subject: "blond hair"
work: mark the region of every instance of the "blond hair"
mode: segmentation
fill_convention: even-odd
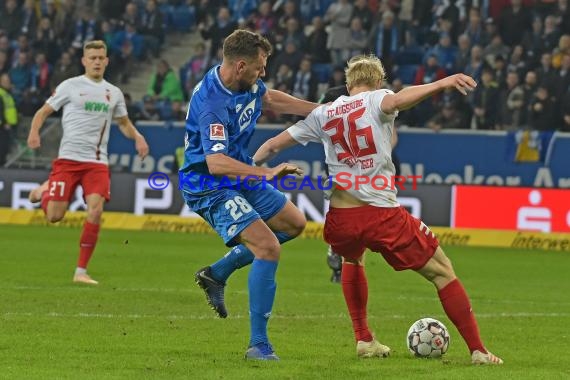
[[[86,51],[92,49],[104,49],[106,54],[107,52],[107,47],[104,41],[102,40],[94,40],[90,41],[86,41],[84,44],[83,49],[83,53],[85,56]]]
[[[375,88],[385,80],[385,70],[382,63],[379,58],[373,55],[360,55],[349,59],[347,68],[345,69],[346,83],[349,90],[357,86],[366,86]]]

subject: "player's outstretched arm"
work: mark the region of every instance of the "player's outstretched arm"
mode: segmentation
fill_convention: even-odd
[[[126,137],[135,141],[135,147],[139,156],[143,158],[147,156],[149,152],[149,148],[144,136],[138,132],[136,128],[127,116],[123,116],[116,119],[117,122],[121,131]]]
[[[449,76],[429,84],[407,87],[395,94],[385,95],[380,106],[382,111],[387,114],[392,114],[399,110],[404,110],[412,107],[418,103],[431,96],[448,88],[455,88],[464,95],[469,91],[473,91],[477,84],[474,79],[462,73]]]
[[[31,126],[27,142],[29,148],[34,149],[39,148],[41,144],[39,132],[45,121],[54,111],[54,110],[49,104],[45,103],[35,114],[32,120]]]
[[[217,176],[223,176],[236,179],[234,178],[238,177],[242,178],[250,176],[270,180],[276,177],[278,178],[290,174],[302,175],[302,170],[296,165],[284,163],[273,168],[257,167],[249,165],[234,159],[222,153],[212,154],[206,155],[206,161],[210,174]]]
[[[302,116],[306,116],[314,109],[320,105],[317,103],[309,102],[292,96],[279,90],[268,89],[262,99],[263,101],[263,107],[279,114],[289,114]]]
[[[258,149],[254,155],[253,160],[256,165],[261,165],[272,159],[276,155],[281,151],[299,143],[293,139],[288,131],[283,131],[278,135],[268,140],[263,144]]]

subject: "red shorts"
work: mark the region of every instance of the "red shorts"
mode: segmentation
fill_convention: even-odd
[[[363,206],[352,208],[330,208],[327,215],[324,230],[324,240],[331,245],[332,251],[346,258],[355,260],[362,256],[366,248],[381,253],[385,260],[396,270],[412,269],[417,270],[423,267],[434,254],[439,244],[435,236],[424,223],[410,215],[404,207],[386,208],[371,206]]]
[[[48,188],[49,200],[70,202],[77,186],[81,185],[83,189],[84,197],[91,194],[99,194],[108,201],[110,200],[110,174],[108,166],[104,164],[87,162],[82,162],[65,159],[56,159],[53,163],[52,170],[49,177],[49,184]]]

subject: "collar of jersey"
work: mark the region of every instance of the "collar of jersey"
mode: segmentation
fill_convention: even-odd
[[[214,73],[215,81],[221,90],[228,94],[229,95],[234,95],[234,92],[229,89],[224,85],[219,76],[219,72],[218,72],[221,66],[222,65],[218,65],[213,69]]]

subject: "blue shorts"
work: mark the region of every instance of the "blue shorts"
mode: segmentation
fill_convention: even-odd
[[[235,239],[244,229],[258,219],[266,221],[273,217],[285,206],[287,199],[284,194],[269,184],[259,189],[237,189],[223,188],[201,196],[182,191],[183,198],[188,206],[210,224],[222,238],[227,247],[231,247],[238,244]]]

